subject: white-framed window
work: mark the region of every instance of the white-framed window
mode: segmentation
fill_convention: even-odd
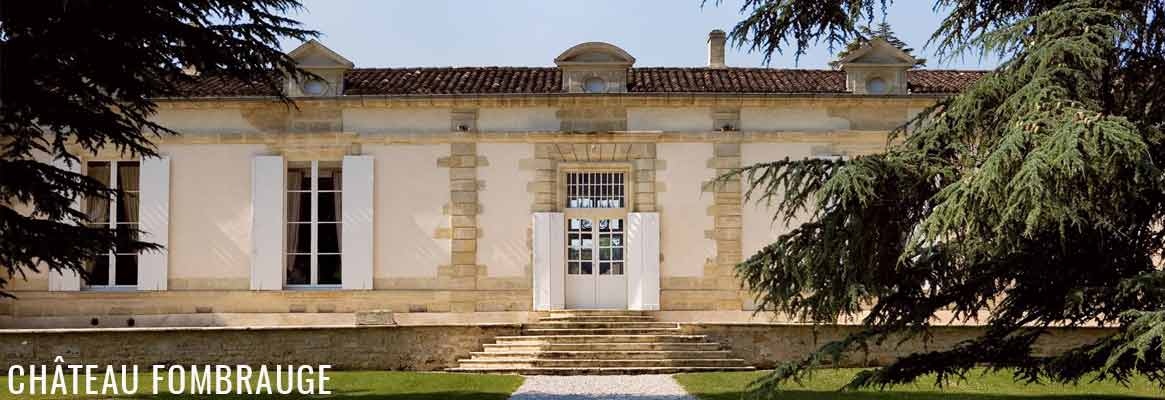
[[[626,172],[568,172],[565,174],[566,186],[567,208],[627,208],[626,193]]]
[[[106,255],[99,256],[89,261],[85,267],[89,278],[85,285],[85,289],[96,290],[108,289],[121,290],[134,290],[138,284],[138,254],[127,250],[130,243],[138,240],[140,195],[140,161],[90,161],[86,163],[86,175],[97,180],[110,189],[119,189],[123,192],[112,200],[104,198],[85,198],[85,210],[90,220],[90,226],[107,228],[114,231],[116,239],[115,248]]]
[[[289,162],[287,171],[286,234],[286,257],[285,286],[291,288],[341,287],[341,238],[342,226],[341,203],[342,187],[341,162],[311,161],[307,162]]]

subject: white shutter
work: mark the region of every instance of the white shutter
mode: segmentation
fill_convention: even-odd
[[[74,271],[52,271],[46,270],[48,277],[48,287],[49,291],[80,291],[81,277]],[[80,173],[80,162],[78,161],[67,165],[64,159],[54,159],[52,163],[56,168],[76,173]],[[79,197],[74,199],[72,208],[76,210],[81,210],[81,198]]]
[[[168,246],[170,191],[170,157],[161,156],[157,158],[145,158],[141,160],[139,180],[140,196],[139,218],[140,228],[143,232],[141,240],[163,246],[159,251],[143,251],[139,256],[138,290],[166,290],[168,275]]]
[[[628,286],[629,290],[628,307],[632,310],[660,310],[660,277],[659,248],[660,238],[659,217],[658,213],[629,213],[628,218]]]
[[[281,156],[258,156],[253,160],[252,189],[252,245],[251,290],[279,290],[283,289],[284,263],[284,231],[285,219],[284,215],[285,187],[285,170],[284,161]]]
[[[565,230],[564,213],[533,213],[533,238],[534,310],[540,310],[565,309],[564,277],[565,273]]]
[[[350,290],[373,290],[373,237],[374,161],[372,156],[347,156],[343,158],[342,171],[342,201],[341,266],[342,288]]]

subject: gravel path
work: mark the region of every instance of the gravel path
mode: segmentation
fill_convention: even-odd
[[[688,395],[680,385],[669,375],[634,375],[632,376],[527,376],[525,381],[512,396],[510,400],[587,400],[610,399],[648,400],[696,400],[694,396]]]

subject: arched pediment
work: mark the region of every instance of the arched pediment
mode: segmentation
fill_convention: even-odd
[[[568,49],[555,58],[555,64],[561,66],[575,64],[619,64],[629,66],[635,63],[635,58],[622,49],[614,45],[603,42],[586,42],[574,46]]]

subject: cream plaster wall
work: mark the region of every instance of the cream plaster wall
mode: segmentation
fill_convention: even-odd
[[[523,276],[526,266],[531,263],[527,232],[531,219],[530,206],[533,202],[533,194],[527,190],[527,184],[534,181],[534,171],[530,169],[519,169],[521,159],[534,159],[534,146],[530,144],[482,144],[477,145],[478,156],[486,158],[488,165],[477,167],[478,179],[485,184],[478,193],[482,211],[478,216],[478,227],[481,233],[478,243],[478,264],[488,266],[488,276]]]
[[[220,280],[232,280],[237,289],[249,288],[251,243],[251,179],[252,157],[267,153],[266,145],[161,145],[158,151],[171,157],[170,232],[169,253],[170,257],[169,280],[190,278]]]
[[[713,229],[713,217],[708,214],[708,209],[713,203],[713,194],[702,192],[702,182],[712,180],[715,170],[707,167],[707,162],[713,155],[713,145],[709,143],[662,143],[657,145],[657,158],[667,163],[665,168],[656,170],[656,180],[664,185],[663,191],[656,194],[661,216],[661,250],[664,257],[660,267],[662,277],[701,276],[708,258],[714,257],[714,241],[705,237],[705,230]]]
[[[776,239],[780,235],[789,231],[789,227],[780,222],[772,220],[773,213],[765,203],[758,203],[755,199],[743,205],[742,210],[742,245],[743,255],[746,259]],[[741,158],[742,166],[783,159],[787,157],[791,159],[800,159],[812,156],[812,148],[822,144],[808,143],[746,143],[741,146]],[[748,185],[745,181],[741,185]]]
[[[537,108],[483,108],[478,110],[477,125],[479,131],[557,131],[560,127],[560,123],[557,117],[555,108],[549,107],[539,107]]]
[[[160,124],[183,134],[253,133],[259,131],[252,124],[245,119],[239,109],[224,109],[160,109],[152,119]]]
[[[671,107],[667,108],[631,108],[627,110],[627,120],[628,130],[677,131],[691,132],[696,131],[711,131],[713,123],[711,113],[708,108],[697,107],[679,108]]]
[[[415,108],[393,109],[361,108],[350,108],[342,110],[342,123],[344,131],[362,133],[400,133],[423,132],[449,132],[451,127],[450,109],[444,108]]]
[[[740,109],[741,130],[750,131],[819,131],[846,130],[850,129],[850,121],[845,118],[830,116],[825,108],[791,107],[783,107],[781,108],[744,108]]]
[[[375,217],[374,238],[375,279],[403,277],[436,277],[438,265],[450,265],[450,239],[436,239],[438,229],[449,228],[449,219],[442,210],[450,201],[448,169],[437,167],[438,158],[449,156],[449,144],[436,145],[363,145],[363,153],[375,157],[374,209]]]

